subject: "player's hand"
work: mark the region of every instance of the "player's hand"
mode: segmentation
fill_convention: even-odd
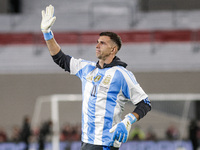
[[[130,114],[126,115],[124,120],[123,120],[119,123],[112,127],[109,131],[111,133],[113,133],[113,143],[116,140],[120,142],[126,143],[125,142],[127,141],[131,127],[132,124],[137,121],[136,117],[133,114],[129,113]]]
[[[54,23],[56,19],[56,17],[54,15],[54,7],[51,5],[50,5],[46,7],[46,11],[44,10],[43,9],[41,13],[42,13],[41,29],[42,32],[45,33],[49,33],[51,30],[51,28]]]

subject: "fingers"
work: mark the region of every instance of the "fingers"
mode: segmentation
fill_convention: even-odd
[[[123,133],[116,132],[113,137],[113,141],[117,140],[117,141],[125,143],[127,140],[127,134]]]
[[[50,6],[47,6],[45,12],[43,9],[42,14],[43,17],[45,15],[52,16],[53,18],[54,14],[54,7],[52,5],[48,5]]]
[[[121,142],[122,142],[123,137],[124,139],[124,134],[122,132],[119,136],[118,141]]]
[[[112,127],[109,131],[111,133],[112,133],[116,130],[117,126],[117,123],[116,125]]]
[[[119,138],[119,132],[117,131],[115,131],[113,135],[113,141],[120,139]]]
[[[127,134],[122,132],[123,133],[121,133],[117,131],[115,131],[113,135],[113,141],[117,140],[117,141],[125,143],[127,140]]]
[[[49,7],[50,7],[49,10],[50,8],[50,13],[49,11],[50,16],[54,16],[54,8],[51,4]]]
[[[125,143],[127,141],[128,135],[125,133],[124,132],[123,141],[121,142]]]
[[[54,23],[56,19],[55,15],[54,17],[50,19],[50,25],[51,27]]]
[[[112,139],[113,141],[117,140],[117,141],[125,143],[126,142],[128,137],[128,133],[124,125],[125,124],[118,124],[114,126],[108,131],[111,133],[113,133],[113,138]]]
[[[51,24],[55,24],[54,23],[56,19],[55,15],[54,17],[50,19]]]
[[[41,13],[42,14],[42,18],[44,18],[45,14],[45,11],[43,9]]]
[[[48,16],[49,12],[48,14],[49,10],[49,6],[47,6],[46,9],[46,13]]]

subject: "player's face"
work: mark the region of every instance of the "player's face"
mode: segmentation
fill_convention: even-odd
[[[106,60],[106,58],[110,56],[113,49],[114,45],[113,41],[109,38],[111,37],[105,36],[100,36],[98,40],[97,39],[96,52],[96,57],[99,59]]]

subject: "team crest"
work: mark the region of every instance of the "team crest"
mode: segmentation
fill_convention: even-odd
[[[101,76],[99,75],[94,78],[94,82],[98,82],[101,78]]]
[[[105,85],[108,85],[109,84],[111,79],[111,75],[107,75],[109,76],[106,76],[102,83]]]

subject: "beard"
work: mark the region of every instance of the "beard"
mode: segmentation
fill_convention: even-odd
[[[96,57],[99,59],[103,60],[107,60],[105,59],[110,56],[111,52],[106,54],[96,53]]]

